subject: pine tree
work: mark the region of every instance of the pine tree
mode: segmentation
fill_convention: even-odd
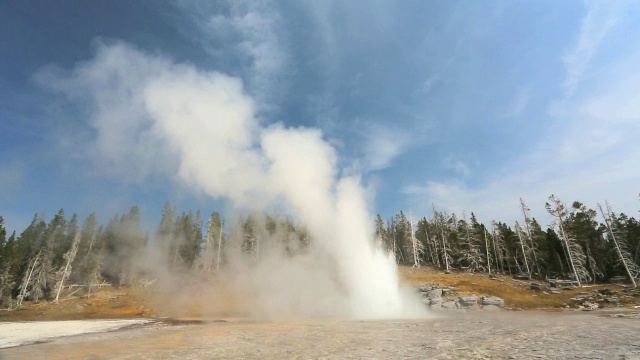
[[[120,217],[116,216],[112,219],[106,227],[103,233],[104,251],[103,255],[104,267],[103,275],[113,283],[117,283],[119,287],[128,284],[133,284],[137,272],[140,268],[138,261],[141,254],[147,243],[147,235],[143,230],[140,223],[140,211],[137,206],[133,206],[128,213]]]
[[[529,260],[527,259],[527,255],[529,252],[526,236],[523,231],[519,223],[516,221],[515,225],[516,231],[518,238],[518,243],[519,243],[522,256],[522,260],[524,265],[524,269],[530,280],[531,278],[531,271],[529,267]]]
[[[555,276],[560,275],[564,275],[566,272],[564,266],[567,261],[566,250],[563,242],[554,229],[550,227],[545,231],[545,241],[546,247],[545,249],[547,254],[546,258],[548,262],[548,267],[547,271]]]
[[[564,244],[571,271],[579,286],[582,286],[582,281],[590,281],[591,278],[585,266],[586,256],[574,236],[567,227],[567,221],[568,213],[563,203],[553,195],[549,196],[550,203],[546,203],[545,207],[550,214],[556,218],[555,222],[560,231],[560,237]]]
[[[459,262],[471,272],[482,271],[485,269],[483,256],[480,241],[478,234],[479,224],[478,224],[474,214],[472,214],[472,220],[473,224],[471,224],[467,221],[466,214],[463,213],[463,218],[459,223],[459,228],[458,232],[462,235],[460,237]]]
[[[451,253],[448,244],[448,240],[445,232],[447,220],[445,214],[436,211],[435,206],[432,205],[434,214],[434,225],[436,229],[436,235],[439,239],[439,241],[442,245],[441,250],[442,262],[445,266],[445,272],[449,273],[452,261]]]
[[[608,250],[604,241],[603,232],[598,223],[595,219],[597,215],[596,211],[588,208],[579,201],[574,201],[572,205],[571,210],[568,215],[567,227],[576,239],[578,243],[582,248],[585,255],[585,268],[589,271],[591,279],[595,282],[598,279],[604,277],[604,262],[602,262],[593,255],[593,252],[604,253]]]
[[[17,270],[14,274],[16,279],[20,279],[18,283],[18,287],[13,290],[13,295],[16,299],[16,307],[19,307],[24,299],[30,297],[32,287],[33,271],[40,260],[40,256],[43,242],[44,235],[47,225],[41,217],[35,214],[29,226],[21,233],[16,242],[14,249],[14,257],[17,263]]]
[[[155,235],[155,243],[161,255],[165,257],[167,265],[168,265],[172,268],[177,260],[177,245],[174,237],[176,232],[177,220],[177,213],[175,208],[167,201],[164,206],[160,223]]]
[[[66,262],[63,268],[60,269],[59,274],[59,279],[55,286],[56,294],[54,302],[58,302],[59,298],[61,292],[64,287],[64,283],[66,279],[70,277],[72,270],[72,264],[76,256],[79,244],[81,239],[81,235],[80,231],[76,229],[76,235],[74,240],[68,252],[64,254],[64,258]]]
[[[381,248],[389,251],[388,246],[387,231],[385,228],[383,220],[379,213],[377,214],[375,222],[375,233],[376,245]]]
[[[64,240],[66,226],[66,222],[62,208],[54,217],[48,225],[44,235],[45,240],[41,249],[40,258],[33,272],[33,287],[31,293],[31,297],[33,301],[37,302],[41,299],[48,297],[52,287],[53,278],[51,277],[54,267],[55,250],[59,247],[58,242]]]
[[[16,256],[16,237],[15,230],[7,240],[6,237],[6,231],[3,225],[0,235],[3,239],[0,245],[0,306],[10,308],[12,303],[11,298],[11,293],[16,284],[16,268],[20,260]],[[0,226],[3,222],[3,220],[0,216]]]
[[[486,255],[487,265],[487,269],[490,276],[492,273],[492,267],[491,269],[492,259],[490,254],[491,244],[490,246],[491,238],[489,235],[488,237],[488,232],[485,226],[483,225],[482,224],[483,233],[483,237],[485,244]]]
[[[19,293],[17,297],[17,301],[16,308],[20,307],[24,299],[31,296],[33,289],[32,281],[35,268],[39,265],[41,253],[42,252],[38,252],[34,258],[29,261],[27,269],[22,279],[19,289]]]
[[[518,261],[517,254],[519,253],[518,246],[517,234],[508,226],[505,223],[492,221],[492,226],[494,229],[494,241],[496,244],[498,255],[502,264],[503,273],[513,274],[514,272],[521,273],[522,269]]]
[[[6,229],[4,225],[4,220],[2,216],[0,216],[0,264],[3,257],[4,259],[6,243],[7,242],[6,235],[7,234]]]
[[[10,279],[9,271],[10,271],[12,260],[12,250],[11,252],[12,245],[7,241],[6,236],[6,229],[4,226],[4,220],[2,216],[0,216],[0,306],[4,305],[5,299],[5,294],[8,293],[8,289],[13,284],[9,285]]]
[[[387,236],[388,242],[387,247],[392,255],[396,264],[400,263],[399,262],[397,240],[395,222],[393,218],[387,220]]]
[[[247,218],[244,222],[242,229],[243,229],[243,240],[241,249],[244,253],[257,260],[259,257],[259,237],[258,222],[255,216],[251,214]]]
[[[532,219],[529,215],[530,210],[527,206],[524,200],[520,197],[520,205],[523,216],[525,221],[524,222],[526,234],[529,241],[528,248],[531,255],[533,268],[537,271],[538,276],[540,276],[541,272],[538,259],[539,255],[538,245],[536,240],[539,238],[539,233],[537,233],[533,230],[535,219]]]
[[[633,261],[631,253],[630,253],[628,244],[625,240],[624,232],[627,230],[625,228],[615,216],[609,204],[606,202],[606,215],[602,207],[599,203],[598,207],[605,221],[605,225],[609,234],[610,238],[614,245],[620,262],[623,266],[628,277],[632,283],[634,288],[637,287],[636,278],[640,276],[640,267]]]
[[[504,274],[504,252],[503,247],[504,249],[504,243],[501,238],[497,225],[497,222],[494,220],[491,221],[492,233],[492,238],[493,248],[496,260],[496,267],[500,274]]]
[[[220,265],[222,247],[223,223],[218,212],[213,212],[210,217],[207,224],[207,234],[205,242],[204,257],[203,266],[206,271],[211,271],[214,261],[216,265],[216,270],[218,270]],[[275,231],[275,226],[272,230]]]
[[[424,253],[424,247],[423,243],[419,241],[415,235],[413,221],[411,214],[409,216],[409,226],[411,246],[409,250],[412,258],[413,263],[412,267],[421,267],[422,257]]]
[[[402,211],[398,214],[396,214],[394,221],[395,229],[394,233],[396,246],[395,246],[397,253],[397,262],[403,264],[407,263],[411,263],[412,259],[411,250],[412,244],[412,235],[411,224],[405,215]]]
[[[435,238],[432,234],[433,233],[430,222],[424,216],[418,223],[418,228],[416,236],[425,245],[426,261],[437,267],[442,267],[439,260],[437,242]]]
[[[100,239],[99,233],[100,231],[95,213],[91,213],[84,222],[82,227],[80,230],[81,237],[76,256],[72,265],[74,269],[78,269],[70,277],[71,281],[82,284],[88,284],[87,280],[91,273],[89,269],[93,267],[96,257],[97,250],[101,245],[98,240]]]

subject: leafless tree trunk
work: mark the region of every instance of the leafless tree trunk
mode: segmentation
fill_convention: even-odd
[[[17,302],[16,306],[17,308],[21,306],[22,302],[27,295],[28,291],[29,290],[27,290],[31,282],[31,278],[40,258],[41,253],[39,251],[36,257],[33,261],[27,274],[27,277],[23,279],[21,286],[21,290],[20,293],[17,298]]]
[[[556,217],[562,239],[566,248],[570,266],[574,276],[580,287],[582,286],[581,279],[584,275],[585,270],[580,258],[584,256],[575,241],[566,230],[564,224],[565,211],[564,204],[552,194],[549,198],[553,203],[553,205],[547,203],[546,206],[548,212],[555,217]]]
[[[413,222],[412,217],[410,212],[409,216],[409,220],[411,236],[412,251],[413,259],[414,263],[412,267],[421,267],[421,256],[424,252],[424,245],[416,238],[413,226]]]
[[[488,240],[486,228],[485,229],[483,225],[483,235],[485,243],[486,253],[487,263],[488,269],[488,273],[491,274],[491,260],[490,256]]]
[[[439,228],[442,244],[443,257],[443,261],[445,264],[445,269],[448,273],[450,270],[449,260],[450,256],[448,252],[445,235],[444,230],[443,215],[437,212],[434,205],[432,204],[434,215],[434,222],[436,225],[436,232]],[[438,222],[440,222],[439,226],[438,226]]]
[[[480,240],[476,231],[472,227],[467,219],[465,211],[463,213],[463,228],[461,232],[465,232],[461,239],[462,241],[460,250],[461,252],[459,259],[462,263],[467,265],[468,267],[467,271],[473,272],[478,271],[484,271],[484,268]],[[454,221],[456,228],[459,223]]]
[[[94,229],[88,248],[88,249],[83,261],[82,268],[85,268],[87,265],[97,234],[97,229]]]
[[[87,297],[91,296],[93,284],[97,283],[99,279],[101,267],[102,267],[103,253],[104,250],[99,248],[97,254],[95,254],[95,259],[92,265],[88,271],[90,272],[87,278],[86,283],[89,287]]]
[[[219,233],[218,244],[217,258],[216,267],[216,271],[219,271],[221,256],[222,234],[223,236],[224,221],[221,221]]]
[[[438,249],[437,242],[435,236],[429,236],[429,223],[425,218],[425,237],[428,248],[429,254],[431,259],[431,263],[435,266],[439,267],[441,266],[438,254]]]
[[[210,273],[213,261],[213,249],[214,243],[213,236],[214,236],[213,232],[214,228],[213,219],[210,217],[208,221],[207,228],[207,234],[205,242],[205,247],[204,262],[205,260],[204,268]]]
[[[437,234],[433,234],[429,239],[430,242],[433,250],[432,258],[434,262],[434,266],[435,265],[440,268],[441,267],[441,263],[439,255],[439,251],[440,252],[438,243],[437,238]]]
[[[620,259],[620,261],[623,265],[628,276],[632,283],[634,288],[637,287],[635,277],[632,273],[631,267],[637,267],[630,259],[630,254],[621,245],[616,238],[615,233],[613,230],[611,220],[612,216],[612,212],[610,207],[608,203],[606,203],[607,209],[607,213],[606,216],[601,205],[597,204],[600,211],[605,221],[606,227],[616,248],[617,253]]]
[[[527,252],[525,249],[525,242],[523,238],[524,236],[522,229],[518,222],[516,221],[515,225],[523,257],[523,261],[525,266],[525,269],[528,275],[529,279],[531,279],[531,272],[528,263],[527,256]]]
[[[497,225],[495,221],[496,220],[492,220],[491,225],[492,225],[493,241],[494,253],[496,256],[497,266],[499,271],[504,274],[504,260],[502,254],[502,242],[500,238],[500,234],[498,234]]]
[[[528,236],[531,244],[531,248],[530,248],[535,266],[539,277],[543,273],[541,273],[538,261],[536,251],[537,247],[535,243],[531,232],[529,223],[531,221],[528,213],[530,209],[526,205],[523,199],[520,198],[521,209],[525,220],[525,229]]]
[[[71,274],[72,269],[71,264],[74,260],[77,252],[79,242],[81,238],[80,231],[77,231],[73,242],[70,249],[63,257],[67,260],[61,275],[60,281],[56,284],[57,290],[56,296],[54,300],[57,303],[59,300],[60,293],[64,286],[64,282]]]

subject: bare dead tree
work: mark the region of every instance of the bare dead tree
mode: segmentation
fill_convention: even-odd
[[[211,271],[213,261],[214,233],[215,226],[213,217],[213,213],[209,219],[207,225],[207,234],[205,240],[204,263],[204,267],[207,271]]]
[[[436,233],[439,233],[440,238],[442,245],[442,255],[443,261],[445,265],[445,269],[448,273],[450,270],[450,263],[452,259],[447,246],[447,240],[444,232],[446,220],[445,219],[444,214],[440,213],[436,210],[435,205],[432,204],[434,215],[434,223],[436,226]]]
[[[463,212],[462,230],[464,234],[462,237],[462,246],[460,258],[468,267],[468,271],[473,272],[480,270],[480,271],[484,270],[480,241],[475,230],[471,226],[467,220],[466,213]]]
[[[588,243],[585,244],[586,249],[586,253],[585,255],[587,259],[587,260],[590,264],[594,264],[595,265],[591,266],[592,274],[592,280],[593,284],[595,284],[598,277],[600,277],[604,276],[604,273],[603,273],[599,270],[597,266],[595,266],[596,262],[594,257],[590,249],[590,247]]]
[[[217,256],[216,267],[216,271],[219,271],[221,257],[222,243],[223,235],[224,221],[220,220],[220,227],[218,237],[218,243]]]
[[[640,273],[640,269],[632,259],[630,252],[628,251],[627,244],[623,241],[621,237],[617,237],[614,229],[615,225],[612,219],[614,217],[608,202],[606,202],[607,213],[605,214],[602,207],[599,203],[597,205],[605,221],[605,225],[617,252],[620,262],[623,266],[634,288],[638,286],[635,279]]]
[[[527,235],[530,241],[530,252],[533,258],[533,262],[539,277],[542,274],[540,270],[539,263],[537,257],[538,257],[537,250],[537,246],[532,233],[531,228],[531,222],[532,220],[529,215],[530,210],[527,206],[522,198],[520,198],[521,211],[522,211],[525,222],[524,222]]]
[[[531,279],[531,272],[528,263],[527,256],[527,252],[529,252],[525,249],[529,246],[525,245],[526,237],[519,223],[516,220],[515,226],[519,241],[522,253],[523,261],[526,273],[528,274],[529,279]]]
[[[433,250],[432,257],[433,262],[436,266],[440,268],[441,267],[441,263],[439,253],[440,252],[439,247],[437,236],[437,234],[434,234],[428,237],[429,241]]]
[[[489,275],[491,275],[491,262],[489,241],[487,235],[487,231],[485,227],[483,225],[483,235],[485,244],[486,254],[487,263],[488,271]]]
[[[20,287],[20,292],[17,297],[17,301],[16,306],[18,309],[21,306],[22,302],[29,294],[29,288],[31,284],[32,278],[34,271],[40,260],[41,251],[39,251],[35,258],[31,262],[30,266],[27,268],[29,269],[23,278]]]
[[[93,247],[96,239],[98,229],[96,228],[92,231],[92,235],[89,243],[88,248],[83,260],[82,268],[86,267],[92,252]]]
[[[497,227],[495,220],[491,220],[494,253],[496,257],[497,267],[500,273],[504,273],[504,262],[502,250],[502,246],[503,242],[501,240],[501,236],[498,232]]]
[[[411,251],[413,259],[413,267],[421,267],[422,256],[424,253],[424,245],[416,238],[413,225],[413,220],[410,212],[409,217],[410,234],[411,244]]]
[[[77,253],[79,243],[81,238],[80,231],[77,231],[73,242],[68,252],[63,256],[66,261],[64,268],[60,272],[60,279],[55,286],[57,290],[56,295],[54,302],[58,303],[61,290],[63,289],[65,280],[71,275],[72,267],[71,265],[75,258]]]
[[[546,203],[545,207],[550,214],[556,218],[555,222],[558,226],[560,231],[560,236],[565,246],[571,270],[579,286],[582,286],[582,280],[589,281],[591,278],[584,265],[586,257],[580,246],[572,234],[568,232],[565,225],[567,213],[565,206],[560,200],[553,195],[548,198],[553,204]]]
[[[423,218],[424,225],[425,231],[425,239],[431,261],[432,264],[438,267],[442,267],[440,261],[438,254],[438,246],[436,236],[430,235],[429,228],[429,221],[425,218]]]
[[[87,298],[91,296],[93,286],[99,282],[100,277],[100,273],[103,266],[104,254],[104,248],[98,247],[97,251],[94,252],[94,257],[93,257],[91,265],[87,267],[88,274],[86,278],[85,283],[88,288]]]

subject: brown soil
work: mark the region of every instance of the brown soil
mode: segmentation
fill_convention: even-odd
[[[139,288],[122,288],[104,287],[92,292],[91,296],[73,294],[75,295],[69,298],[63,298],[57,303],[42,301],[37,303],[25,302],[20,309],[8,311],[0,311],[0,321],[25,321],[48,320],[69,320],[92,319],[121,318],[139,318],[154,317],[158,314],[148,306],[148,290]]]

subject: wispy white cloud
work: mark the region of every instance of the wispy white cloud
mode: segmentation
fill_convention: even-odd
[[[579,103],[577,111],[582,115],[586,117],[595,119],[610,126],[618,124],[635,125],[640,122],[640,65],[632,65],[623,67],[631,71],[622,78],[618,79],[615,84],[611,84],[601,93],[585,99]],[[640,61],[640,53],[634,57],[635,61]],[[640,64],[640,62],[636,62],[635,64]]]
[[[411,138],[409,134],[400,130],[377,124],[368,126],[365,136],[363,147],[364,155],[363,153],[364,170],[369,171],[380,170],[388,167],[395,158],[401,154],[410,144]]]
[[[503,117],[509,118],[517,116],[523,113],[523,112],[527,107],[532,97],[529,91],[525,89],[521,89],[521,90],[517,92],[512,101],[504,112]]]
[[[615,25],[618,20],[620,6],[609,2],[593,1],[589,1],[585,3],[587,13],[583,19],[577,43],[564,55],[562,59],[566,67],[567,74],[563,86],[567,95],[572,96],[589,67],[592,58],[603,40],[611,28]]]
[[[482,221],[490,221],[490,217],[505,221],[518,220],[518,200],[521,196],[528,202],[534,215],[545,225],[550,219],[544,209],[544,203],[552,192],[567,202],[578,200],[594,208],[596,203],[608,200],[616,210],[637,218],[640,207],[637,196],[640,191],[640,145],[640,64],[640,52],[631,53],[627,52],[599,65],[590,79],[574,84],[582,89],[571,98],[563,98],[553,103],[547,116],[554,121],[547,133],[530,151],[498,169],[483,183],[457,177],[443,180],[409,184],[403,189],[413,209],[430,213],[430,201],[449,211],[474,211]],[[640,27],[636,26],[634,33],[640,32]]]
[[[195,0],[193,1],[177,1],[176,5],[197,28],[197,32],[194,36],[201,44],[206,52],[217,58],[226,58],[237,56],[236,60],[249,65],[244,76],[250,92],[257,97],[259,106],[268,106],[270,100],[277,92],[278,86],[274,86],[274,82],[279,80],[288,61],[288,57],[285,45],[279,36],[281,17],[275,4],[270,1],[227,1],[223,2],[226,8],[224,12],[211,8],[211,2]]]
[[[520,168],[505,169],[485,184],[475,186],[459,180],[429,181],[424,184],[411,184],[403,189],[412,209],[426,214],[430,213],[431,202],[448,211],[459,213],[473,211],[482,221],[487,222],[493,219],[511,222],[519,219],[518,202],[520,197],[524,198],[532,209],[532,214],[544,225],[550,220],[544,209],[544,203],[552,192],[565,201],[579,200],[594,208],[597,202],[609,200],[617,211],[635,216],[639,207],[637,203],[638,184],[640,184],[640,172],[637,168],[637,160],[640,156],[640,149],[626,154],[613,163],[610,158],[592,159],[586,167],[578,165],[566,166],[558,162],[546,163],[527,163],[527,159],[522,159]]]
[[[471,169],[466,163],[459,159],[454,156],[455,155],[450,154],[443,159],[442,164],[444,168],[454,171],[455,173],[466,177],[471,174]]]

